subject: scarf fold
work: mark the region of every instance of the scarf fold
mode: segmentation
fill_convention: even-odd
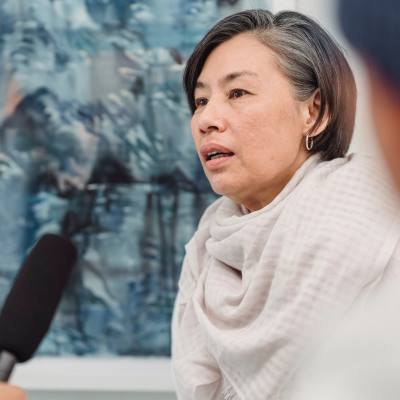
[[[207,209],[200,222],[198,230],[188,244],[179,285],[179,294],[174,312],[178,321],[179,335],[173,345],[173,366],[179,394],[183,400],[253,400],[282,399],[287,393],[285,386],[309,351],[334,325],[363,289],[380,277],[392,254],[400,236],[397,199],[384,173],[368,158],[356,155],[321,163],[318,155],[313,155],[305,162],[273,202],[262,209],[245,215],[242,206],[224,197],[220,198]]]

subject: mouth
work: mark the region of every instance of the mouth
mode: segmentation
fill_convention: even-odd
[[[234,153],[233,152],[225,153],[223,152],[216,151],[208,153],[207,152],[205,159],[206,157],[206,161],[214,160],[220,158],[225,157],[229,157],[234,155]]]
[[[203,158],[206,162],[206,166],[208,170],[214,170],[221,167],[223,163],[225,166],[227,162],[232,159],[235,154],[229,149],[223,146],[216,143],[210,143],[203,145],[200,149],[200,153]]]
[[[203,145],[200,149],[200,153],[203,158],[207,161],[208,161],[224,157],[228,157],[234,155],[234,153],[229,149],[223,146],[216,143],[209,143],[205,145]]]

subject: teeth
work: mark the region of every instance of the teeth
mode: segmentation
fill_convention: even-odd
[[[207,157],[210,161],[211,160],[217,159],[223,157],[228,157],[234,154],[232,153],[223,153],[218,151],[214,151],[214,152],[207,153]]]
[[[212,155],[210,159],[212,160],[217,159],[222,157],[226,157],[230,155],[227,154],[219,154],[214,156],[213,157]]]

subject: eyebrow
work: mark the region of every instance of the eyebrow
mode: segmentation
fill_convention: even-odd
[[[240,77],[245,76],[250,76],[255,77],[259,76],[255,73],[251,71],[247,70],[241,70],[239,71],[231,72],[224,77],[219,80],[219,86],[223,86],[232,81]],[[208,86],[205,82],[197,81],[195,88],[203,89],[207,87]]]

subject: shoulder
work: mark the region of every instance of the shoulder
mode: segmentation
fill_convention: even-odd
[[[359,154],[352,154],[346,157],[335,159],[331,161],[321,163],[309,176],[309,181],[310,189],[317,198],[319,194],[325,194],[337,202],[350,201],[350,203],[384,203],[396,208],[398,200],[393,186],[387,173],[379,161],[371,157],[364,156]]]
[[[319,228],[327,231],[326,236],[333,230],[341,231],[342,235],[350,240],[360,239],[360,231],[371,236],[378,234],[379,230],[390,230],[393,223],[399,214],[399,203],[396,193],[384,168],[375,159],[355,154],[347,157],[326,162],[321,162],[304,180],[298,187],[297,194],[291,199],[292,209],[307,220],[314,219],[318,221]]]
[[[346,157],[332,160],[325,163],[321,163],[321,167],[329,169],[330,165],[334,166],[332,172],[333,176],[343,177],[349,180],[366,179],[371,183],[387,185],[389,182],[387,175],[381,163],[375,158],[355,153],[353,153]]]
[[[335,169],[334,175],[340,176],[349,180],[356,180],[360,179],[364,180],[368,180],[369,185],[373,184],[385,186],[390,186],[390,183],[387,174],[382,165],[377,159],[359,154],[354,153],[340,160],[343,160],[339,168]]]

